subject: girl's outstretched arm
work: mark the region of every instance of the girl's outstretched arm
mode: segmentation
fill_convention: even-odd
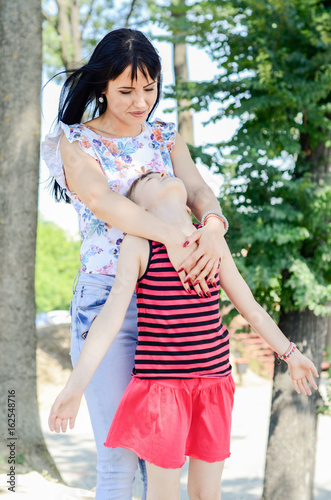
[[[57,397],[51,409],[48,422],[51,431],[66,432],[69,423],[70,428],[74,427],[76,418],[84,391],[108,349],[121,327],[139,276],[141,266],[147,263],[149,252],[149,245],[147,240],[126,236],[121,247],[116,276],[112,289],[100,313],[92,323],[79,359],[69,378],[65,387]]]
[[[289,350],[290,342],[265,310],[256,302],[251,291],[239,272],[234,262],[228,247],[224,255],[220,267],[220,283],[222,288],[226,293],[232,303],[250,325],[270,346],[273,350],[281,356]],[[307,394],[311,395],[309,384],[317,391],[317,386],[313,376],[318,377],[318,372],[312,361],[305,356],[296,348],[291,355],[286,361],[288,364],[293,386],[297,393]]]

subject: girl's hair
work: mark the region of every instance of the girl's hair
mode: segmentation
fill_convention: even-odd
[[[151,169],[137,177],[132,183],[126,195],[126,197],[132,201],[134,201],[134,194],[138,183],[150,175],[158,172],[153,171]]]
[[[99,42],[87,64],[76,70],[72,70],[70,75],[65,82],[61,92],[58,113],[58,120],[68,125],[81,122],[85,112],[89,108],[90,113],[93,118],[104,113],[107,107],[107,102],[100,103],[99,98],[107,86],[109,80],[115,80],[127,67],[131,66],[131,75],[132,81],[137,78],[138,69],[142,72],[145,77],[149,75],[152,80],[157,82],[157,97],[152,109],[147,118],[148,120],[158,104],[161,92],[161,64],[160,59],[153,45],[143,33],[137,30],[122,28],[110,32]],[[64,199],[70,201],[64,189],[54,180],[54,195],[57,200]]]

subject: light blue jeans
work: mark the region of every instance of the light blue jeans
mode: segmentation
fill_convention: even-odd
[[[85,393],[97,449],[97,479],[96,500],[132,500],[132,486],[139,461],[144,487],[143,500],[146,498],[147,480],[145,464],[131,451],[121,448],[114,449],[106,448],[104,444],[111,423],[121,398],[131,379],[131,375],[134,364],[134,356],[137,343],[137,318],[136,295],[133,295],[123,325],[87,387]],[[73,299],[71,305],[72,324],[71,329],[71,358],[74,367],[83,347],[86,336],[93,320],[100,312],[108,296],[114,281],[114,276],[81,273],[73,289]]]

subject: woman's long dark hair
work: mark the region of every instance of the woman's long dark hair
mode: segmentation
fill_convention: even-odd
[[[99,98],[107,86],[108,80],[114,80],[123,73],[126,68],[130,66],[132,81],[137,78],[138,69],[142,72],[145,77],[150,76],[152,80],[157,81],[157,97],[153,107],[147,118],[149,118],[157,106],[160,98],[161,90],[161,64],[160,59],[154,47],[145,35],[140,31],[122,28],[109,32],[97,45],[88,63],[78,69],[73,71],[64,84],[61,91],[58,113],[58,120],[68,125],[80,123],[84,114],[88,109],[92,118],[103,114],[106,110],[107,102],[100,103]],[[70,202],[65,190],[54,180],[53,190],[55,199]]]

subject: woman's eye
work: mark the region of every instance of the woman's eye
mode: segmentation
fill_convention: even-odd
[[[153,88],[148,88],[150,89],[144,89],[148,92],[150,92],[156,90]]]
[[[132,92],[128,91],[121,91],[120,90],[121,94],[126,95],[130,94]]]

